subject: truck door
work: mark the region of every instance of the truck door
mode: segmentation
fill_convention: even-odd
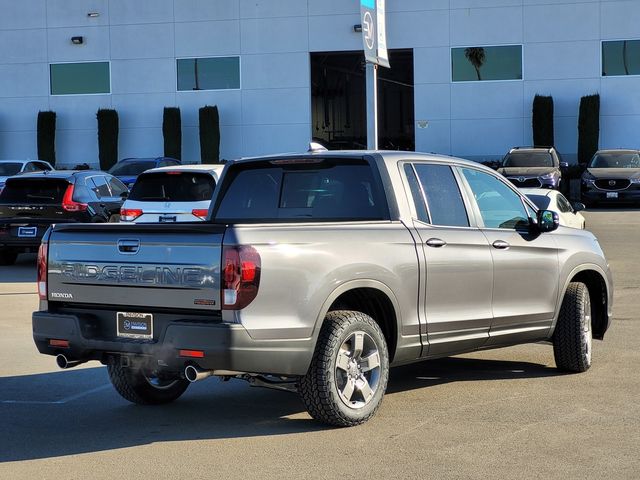
[[[481,230],[488,240],[494,264],[493,320],[487,345],[509,344],[545,338],[553,321],[558,295],[558,282],[559,274],[558,251],[553,234],[532,232],[530,228],[529,213],[521,197],[506,182],[491,174],[472,168],[460,168],[473,198],[479,219],[483,224]]]
[[[426,319],[426,338],[423,356],[452,354],[480,347],[487,341],[492,318],[491,302],[493,289],[493,264],[489,245],[485,236],[470,220],[458,183],[451,167],[443,164],[414,162],[404,164],[404,173],[411,191],[416,211],[414,226],[420,237],[426,267],[422,273],[427,282],[420,282],[424,292]]]

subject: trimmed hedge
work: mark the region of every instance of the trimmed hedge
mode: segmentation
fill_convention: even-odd
[[[162,127],[164,142],[164,156],[181,160],[182,141],[181,124],[181,113],[179,108],[175,107],[165,107],[163,113],[163,122]]]
[[[38,159],[46,161],[55,167],[56,159],[55,145],[56,127],[56,113],[52,111],[39,111],[37,118],[37,145]]]
[[[106,171],[117,163],[118,153],[118,145],[119,121],[117,111],[112,109],[99,109],[97,112],[99,161],[101,170]]]
[[[199,129],[200,139],[201,161],[204,164],[220,163],[220,138],[219,115],[217,106],[205,106],[199,109]]]
[[[581,165],[587,163],[598,149],[599,141],[600,94],[595,94],[582,97],[580,103],[578,125],[578,161]]]
[[[549,96],[542,96],[536,94],[533,101],[532,114],[532,120],[533,138],[534,146],[546,147],[550,147],[554,146],[554,108],[553,97]]]

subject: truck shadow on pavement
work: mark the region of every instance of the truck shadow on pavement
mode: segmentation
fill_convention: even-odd
[[[36,265],[37,256],[34,254],[23,254],[19,255],[15,264],[11,266],[0,266],[0,283],[35,283],[37,274]]]
[[[282,435],[325,430],[329,428],[315,422],[306,413],[303,405],[296,394],[251,387],[240,381],[222,382],[212,379],[192,385],[182,398],[169,405],[144,407],[130,404],[119,397],[110,386],[105,368],[97,367],[60,372],[0,378],[0,413],[4,434],[0,438],[0,462],[49,458],[146,445],[159,442],[222,439]],[[392,369],[387,395],[452,382],[533,378],[559,375],[558,371],[544,365],[525,362],[459,358],[453,357]]]

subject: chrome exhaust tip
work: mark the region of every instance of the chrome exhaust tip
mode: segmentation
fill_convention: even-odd
[[[210,370],[203,370],[193,365],[188,365],[184,371],[185,378],[191,383],[202,380],[214,375],[214,371]]]
[[[86,360],[69,360],[65,355],[61,354],[60,354],[56,356],[56,362],[59,368],[63,369],[67,369],[72,368],[81,364],[86,363]]]

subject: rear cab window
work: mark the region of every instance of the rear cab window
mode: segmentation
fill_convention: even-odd
[[[128,197],[129,200],[138,201],[157,201],[188,202],[211,201],[215,187],[215,179],[209,174],[202,172],[170,171],[168,172],[156,172],[144,174],[139,177],[133,187]]]
[[[216,221],[230,223],[297,222],[322,221],[361,221],[390,220],[389,210],[377,169],[364,159],[350,158],[314,158],[310,159],[287,159],[252,163],[238,164],[229,169],[224,178],[214,217]]]

